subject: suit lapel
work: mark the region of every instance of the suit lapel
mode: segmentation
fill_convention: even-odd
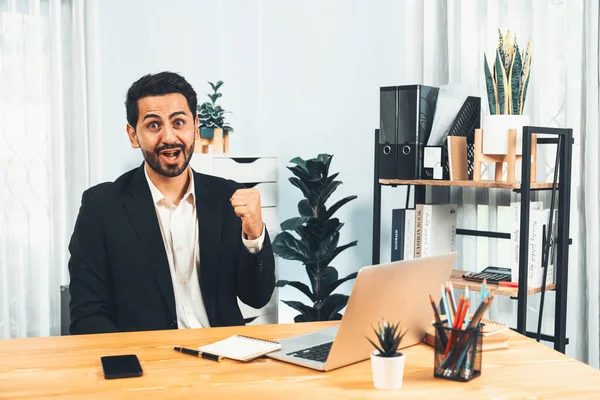
[[[124,206],[135,230],[145,250],[148,259],[148,263],[156,278],[161,292],[173,319],[176,319],[175,301],[169,265],[151,193],[145,176],[143,163],[135,172],[130,183],[129,192],[129,196],[125,196],[124,202]]]
[[[216,305],[218,274],[220,261],[219,252],[221,248],[222,224],[222,205],[221,201],[216,194],[214,189],[203,175],[193,172],[194,178],[199,234],[200,267],[199,276],[200,285],[205,307],[211,326],[215,326],[216,320]]]

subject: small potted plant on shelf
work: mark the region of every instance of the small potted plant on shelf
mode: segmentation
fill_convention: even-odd
[[[222,136],[234,131],[231,127],[225,123],[224,118],[225,111],[221,106],[216,104],[217,100],[223,95],[219,91],[224,81],[219,81],[215,84],[209,82],[214,92],[206,95],[212,100],[197,106],[197,113],[199,118],[200,136],[202,138],[213,138],[215,134]]]
[[[398,348],[406,332],[402,332],[399,323],[395,324],[382,320],[378,325],[377,329],[373,328],[378,344],[367,337],[367,339],[376,349],[371,354],[371,362],[373,379],[375,388],[380,389],[400,389],[402,386],[405,361],[405,354],[398,352]]]
[[[517,42],[516,36],[512,38],[510,30],[503,36],[499,29],[498,34],[498,42],[494,61],[490,68],[487,57],[484,52],[484,71],[490,116],[483,116],[482,128],[483,132],[483,154],[508,154],[508,129],[517,129],[517,154],[522,154],[521,146],[522,140],[522,127],[530,125],[530,117],[523,114],[527,90],[530,77],[530,70],[532,55],[531,39],[523,53]]]

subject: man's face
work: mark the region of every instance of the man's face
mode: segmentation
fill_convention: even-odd
[[[195,138],[199,137],[198,123],[197,116],[191,113],[185,97],[178,93],[164,95],[145,97],[138,100],[139,115],[136,127],[127,124],[127,131],[132,147],[141,149],[146,163],[156,172],[166,177],[176,177],[186,170],[193,153]]]

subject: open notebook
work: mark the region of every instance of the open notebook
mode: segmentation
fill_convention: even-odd
[[[246,362],[264,355],[271,352],[276,351],[281,349],[281,344],[279,343],[250,337],[241,335],[235,335],[211,344],[199,347],[200,351],[213,354],[227,358]]]

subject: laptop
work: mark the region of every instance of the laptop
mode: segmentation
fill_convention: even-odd
[[[359,271],[344,314],[339,325],[299,336],[278,340],[282,345],[281,350],[267,354],[268,357],[321,371],[328,371],[368,359],[374,349],[365,337],[377,341],[372,328],[383,319],[401,323],[402,330],[407,332],[401,343],[400,348],[405,348],[421,342],[433,318],[429,294],[438,300],[440,295],[440,285],[448,280],[458,257],[457,251],[435,256],[363,267]]]

